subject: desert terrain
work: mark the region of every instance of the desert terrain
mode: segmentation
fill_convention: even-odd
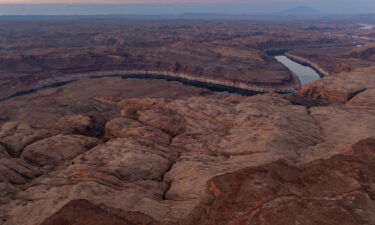
[[[5,20],[0,23],[2,30],[0,40],[0,74],[1,80],[0,87],[0,97],[6,97],[20,91],[36,88],[56,82],[73,80],[106,74],[111,75],[132,74],[137,73],[146,74],[169,74],[175,77],[187,77],[191,79],[199,78],[210,83],[217,82],[231,86],[244,87],[252,91],[292,92],[299,88],[298,79],[266,52],[273,49],[286,48],[298,46],[318,46],[353,45],[352,40],[344,36],[329,36],[316,30],[318,25],[297,22],[291,23],[287,22],[240,20],[155,20],[95,19],[59,19],[48,21],[41,19],[29,20],[25,22],[17,20]],[[327,29],[342,31],[345,25],[333,23],[320,25]]]
[[[352,40],[360,22],[324,21],[233,20],[131,20],[107,18],[67,18],[48,21],[39,19],[26,21],[14,18],[0,21],[0,54],[0,132],[0,225],[253,225],[354,225],[375,224],[375,69],[374,44],[369,40]],[[200,79],[198,83],[237,85],[258,92],[249,96],[218,93],[212,90],[174,80],[132,77],[127,79],[110,75],[157,73],[188,79]],[[322,79],[301,86],[298,77],[275,59],[274,54],[283,54],[312,67],[322,75]],[[66,84],[16,96],[17,93],[64,81],[73,81]],[[360,30],[358,35],[371,37],[375,30]]]

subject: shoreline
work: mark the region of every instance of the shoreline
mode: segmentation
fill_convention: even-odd
[[[191,74],[171,72],[169,71],[143,70],[114,70],[110,71],[102,71],[82,73],[68,74],[63,75],[68,76],[74,77],[79,79],[86,78],[111,77],[128,76],[128,78],[141,78],[158,79],[162,79],[174,81],[179,81],[183,83],[190,82],[195,82],[200,83],[203,85],[213,85],[222,86],[231,89],[235,88],[242,89],[247,91],[264,92],[292,92],[298,90],[299,86],[300,86],[298,82],[296,82],[296,77],[292,75],[292,79],[286,84],[278,85],[258,85],[253,83],[241,81],[229,80],[218,79],[195,76]]]
[[[298,76],[291,72],[291,79],[288,85],[279,85],[282,87],[268,86],[264,85],[264,86],[238,81],[224,80],[194,76],[189,74],[169,72],[170,71],[157,71],[135,70],[107,70],[105,71],[87,72],[68,74],[70,73],[60,74],[54,74],[52,78],[42,80],[29,89],[20,89],[9,95],[1,97],[0,101],[5,101],[15,97],[24,95],[38,91],[50,88],[61,86],[60,84],[64,83],[64,85],[68,83],[80,80],[110,77],[120,77],[124,79],[130,78],[139,79],[163,79],[163,80],[180,82],[184,84],[218,91],[226,91],[243,95],[251,95],[274,92],[279,93],[292,93],[298,91],[301,85]]]
[[[286,52],[284,55],[294,61],[302,65],[311,67],[314,70],[319,74],[321,78],[326,77],[324,76],[329,76],[329,72],[328,72],[315,63],[304,57],[292,54],[293,53]]]

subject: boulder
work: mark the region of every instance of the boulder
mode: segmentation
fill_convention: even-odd
[[[180,115],[179,115],[177,111],[167,108],[153,108],[155,109],[151,109],[138,112],[138,119],[143,123],[154,127],[159,129],[172,136],[176,136],[178,134],[182,133],[184,130],[184,118]]]
[[[27,163],[23,160],[22,159],[10,158],[2,158],[4,159],[0,159],[0,180],[10,182],[8,183],[15,184],[24,184],[34,178],[41,175],[42,174],[39,168],[31,165]]]
[[[57,122],[56,127],[59,133],[62,134],[76,134],[97,137],[101,136],[103,133],[104,123],[105,123],[104,119],[97,117],[97,118],[79,114],[71,114],[73,115],[68,115],[63,117]]]
[[[347,102],[353,98],[353,97],[369,88],[375,88],[375,78],[374,80],[375,69],[374,67],[370,67],[365,69],[358,69],[354,71],[350,72],[346,72],[334,75],[324,77],[323,79],[310,83],[306,85],[302,86],[298,93],[303,96],[307,97],[314,100],[319,100],[331,104],[335,103],[338,104],[343,104]]]
[[[168,145],[171,139],[170,135],[167,134],[161,130],[157,128],[143,124],[140,122],[132,119],[126,118],[116,118],[106,123],[105,128],[105,134],[106,138],[112,139],[119,138],[131,138],[140,141],[144,143],[153,144],[158,143],[156,144],[161,144]]]
[[[79,177],[79,175],[89,173],[89,177],[94,177],[98,179],[103,179],[108,181],[117,180],[128,182],[132,182],[144,180],[161,180],[170,167],[177,154],[169,153],[167,148],[155,146],[151,147],[143,145],[138,142],[131,139],[116,139],[106,143],[105,145],[100,145],[76,158],[68,168],[66,171],[71,177]]]
[[[21,156],[24,160],[33,164],[51,169],[52,168],[72,159],[78,155],[90,149],[100,142],[95,138],[78,135],[57,135],[52,137],[44,139],[26,147]]]
[[[10,157],[8,153],[4,147],[0,145],[0,159],[5,158],[9,158]]]
[[[375,88],[371,88],[367,89],[353,97],[349,102],[347,102],[348,105],[361,106],[368,106],[375,107]]]
[[[116,215],[105,210],[85,200],[73,200],[68,203],[56,213],[42,222],[41,225],[61,225],[65,224],[86,225],[90,224],[101,225],[133,225],[127,221],[123,218],[121,218],[121,215]]]
[[[19,156],[25,147],[39,140],[49,137],[50,133],[46,130],[42,129],[35,129],[24,123],[12,122],[7,122],[1,127],[0,132],[0,143],[7,149],[9,154],[14,157]]]
[[[91,207],[98,207],[111,214],[109,208],[118,210],[114,214],[133,224],[143,224],[137,220],[132,220],[126,215],[137,213],[137,218],[151,218],[160,224],[228,224],[249,219],[249,224],[292,224],[313,221],[320,225],[319,215],[330,223],[335,224],[330,218],[337,214],[337,221],[344,223],[343,218],[351,225],[354,220],[369,224],[373,223],[369,212],[373,212],[371,195],[372,179],[373,155],[369,153],[361,156],[358,152],[373,147],[362,142],[361,147],[353,147],[355,143],[368,138],[375,138],[375,113],[373,107],[355,106],[349,104],[308,107],[293,104],[285,98],[278,95],[265,94],[248,97],[231,96],[194,97],[183,100],[161,101],[145,99],[121,101],[122,113],[106,124],[105,143],[88,149],[85,143],[96,143],[98,139],[79,135],[59,135],[38,141],[26,147],[20,158],[33,165],[43,166],[41,176],[18,181],[10,176],[17,185],[10,183],[10,179],[3,179],[5,184],[16,186],[19,190],[4,188],[12,193],[12,201],[8,200],[9,196],[0,198],[0,211],[7,220],[4,225],[22,224],[27,225],[38,224],[60,214],[69,202],[82,199],[88,201]],[[350,203],[343,201],[345,195],[352,196],[348,189],[360,194]],[[349,219],[347,212],[337,210],[345,206],[354,216]],[[362,210],[357,212],[351,211],[354,207]],[[322,205],[333,207],[323,210]]]
[[[374,192],[372,186],[375,181],[375,139],[366,139],[353,146],[353,154],[347,155],[338,155],[326,160],[317,160],[301,167],[297,167],[282,160],[259,167],[252,167],[215,177],[208,182],[210,196],[197,207],[192,215],[185,220],[183,224],[200,225],[240,225],[245,224],[264,225],[268,224],[279,225],[292,224],[319,225],[352,225],[375,224],[375,218],[373,214],[375,208],[375,202],[372,197]]]

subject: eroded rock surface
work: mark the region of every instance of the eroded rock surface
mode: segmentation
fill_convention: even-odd
[[[70,202],[66,205],[58,212],[43,222],[41,225],[62,225],[66,224],[85,225],[89,224],[106,225],[132,225],[131,223],[127,222],[119,216],[110,213],[84,200],[75,200]]]
[[[47,137],[50,135],[48,131],[43,129],[35,129],[24,123],[20,123],[13,121],[15,122],[8,122],[4,124],[1,128],[0,133],[0,143],[7,149],[9,154],[13,156],[18,156],[22,151],[25,146],[32,143]]]
[[[375,88],[369,88],[360,93],[359,93],[355,96],[347,103],[348,105],[363,106],[370,106],[374,107],[375,105]],[[375,75],[374,78],[375,80]]]
[[[161,180],[163,175],[170,167],[173,161],[176,157],[177,153],[170,153],[168,148],[161,146],[148,147],[130,139],[117,139],[108,142],[104,145],[101,145],[87,152],[74,160],[72,164],[67,168],[67,172],[74,174],[79,173],[79,171],[97,171],[93,174],[101,174],[104,179],[106,176],[116,178],[120,180],[131,181],[154,180]],[[96,165],[102,165],[99,167]]]
[[[41,172],[39,168],[31,165],[24,161],[25,160],[20,159],[2,158],[4,159],[0,159],[0,180],[8,182],[14,184],[24,184],[34,178],[41,175]]]
[[[239,20],[227,21],[143,21],[84,19],[53,22],[13,20],[4,17],[0,48],[0,225],[230,225],[375,225],[375,120],[374,45],[367,42],[374,37],[373,31],[358,30],[358,24],[310,22],[293,22],[285,26],[271,21],[253,22]],[[266,94],[247,97],[218,94],[212,91],[219,84],[261,91],[289,91],[300,86],[295,76],[269,54],[284,54],[286,49],[292,49],[287,54],[314,67],[325,75],[323,79],[304,86],[297,95]],[[196,87],[151,78],[172,79],[164,76],[154,76],[161,73],[195,82]],[[201,88],[197,82],[211,83],[210,90]],[[127,74],[126,79],[103,76]],[[358,48],[349,45],[365,43]],[[147,79],[131,79],[136,75]]]
[[[84,152],[98,144],[98,140],[94,138],[77,135],[58,135],[48,138],[44,139],[27,146],[24,150],[21,156],[26,161],[39,166],[44,167],[54,167],[68,160],[72,159],[76,156]]]
[[[130,224],[142,224],[142,217],[151,224],[196,224],[215,224],[223,215],[222,225],[231,219],[242,221],[238,212],[255,209],[252,224],[265,224],[277,221],[278,213],[271,208],[263,211],[257,208],[259,204],[270,199],[278,199],[297,211],[301,210],[300,204],[310,204],[310,199],[321,195],[297,185],[302,176],[317,183],[332,179],[331,193],[341,193],[339,187],[352,185],[344,173],[342,180],[332,174],[343,173],[345,168],[332,167],[327,172],[328,176],[317,179],[318,173],[303,172],[317,163],[329,162],[331,156],[351,153],[353,144],[367,138],[375,138],[375,110],[372,106],[334,105],[308,108],[300,105],[295,105],[281,95],[268,94],[249,97],[231,96],[192,97],[187,99],[166,100],[158,98],[147,98],[111,99],[111,106],[119,108],[117,115],[105,124],[103,143],[94,138],[76,134],[76,129],[65,129],[64,133],[40,140],[25,146],[20,159],[8,159],[2,168],[4,193],[11,193],[13,201],[2,198],[3,204],[0,208],[5,220],[2,224],[9,225],[17,224],[32,225],[60,221],[65,213],[73,216],[72,207],[82,211],[82,215],[91,215],[94,211],[103,216],[115,214],[114,218]],[[218,206],[211,202],[212,196],[220,197],[236,195],[231,183],[216,181],[231,176],[244,180],[243,187],[252,184],[260,188],[253,201],[248,192],[232,201],[248,201],[241,210],[236,208],[242,204],[233,204]],[[322,201],[311,203],[300,219],[293,215],[294,211],[281,204],[280,209],[291,215],[280,221],[299,221],[311,218],[314,222]],[[213,220],[207,219],[199,210],[203,207],[212,209]],[[332,204],[332,213],[337,212],[341,199],[328,199]],[[91,216],[77,216],[82,224]],[[291,185],[281,185],[289,176]],[[44,126],[56,133],[56,128],[51,122],[51,127]],[[281,171],[280,179],[273,176],[277,171]],[[295,194],[293,190],[301,194],[290,198],[290,193]],[[229,185],[228,194],[221,186]],[[264,181],[251,181],[264,176]],[[266,183],[277,189],[267,189]],[[89,201],[81,205],[79,199]],[[16,174],[10,172],[16,165]],[[359,169],[365,168],[367,164],[363,163]],[[323,167],[314,171],[326,171]],[[365,214],[357,216],[366,219]],[[97,104],[109,104],[105,101]],[[224,208],[224,212],[215,209]],[[373,204],[367,199],[367,204]],[[87,123],[82,123],[85,128]]]
[[[61,118],[59,120],[56,125],[57,126],[57,130],[59,133],[68,134],[77,134],[91,136],[95,137],[99,137],[104,134],[103,133],[105,121],[104,119],[100,117],[96,118],[92,116],[87,116],[79,114],[71,114],[73,115],[68,115]]]
[[[325,77],[322,79],[303,86],[299,92],[300,95],[310,98],[310,99],[321,100],[327,103],[343,104],[349,101],[354,97],[359,94],[375,87],[375,68],[373,67],[358,69],[352,72],[341,73],[339,74]],[[375,96],[373,95],[373,91],[368,91],[366,94],[367,100],[363,99],[358,101],[360,105],[371,105]]]
[[[216,177],[209,182],[211,197],[208,201],[197,208],[186,224],[238,225],[243,224],[263,225],[268,224],[282,225],[286,224],[327,225],[343,224],[348,225],[359,225],[375,223],[374,211],[375,207],[373,182],[375,182],[375,139],[366,139],[353,146],[353,153],[345,155],[338,155],[328,159],[314,161],[304,166],[296,167],[284,161],[277,161],[264,166],[248,168],[232,173]]]
[[[107,138],[131,138],[135,139],[144,143],[148,143],[151,145],[156,143],[168,145],[171,139],[171,136],[159,129],[152,126],[148,126],[136,120],[131,119],[127,118],[116,118],[106,123],[105,133]]]
[[[8,152],[6,150],[3,146],[0,145],[0,159],[4,158],[8,158],[9,156]]]

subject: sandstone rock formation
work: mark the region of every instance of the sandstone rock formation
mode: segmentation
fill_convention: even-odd
[[[342,73],[335,75],[325,77],[321,80],[319,80],[303,86],[299,92],[300,95],[307,97],[311,99],[321,100],[328,103],[338,103],[342,104],[347,102],[357,95],[367,90],[375,87],[375,68],[372,67],[357,69],[352,72]],[[371,102],[374,98],[372,90],[371,91],[366,92],[367,101]],[[365,104],[359,100],[359,104]],[[353,100],[352,104],[356,104],[353,102],[357,100]]]
[[[110,18],[99,21],[94,18],[83,20],[73,18],[68,22],[64,20],[52,19],[47,22],[39,20],[35,21],[15,21],[4,18],[3,23],[2,37],[0,41],[0,68],[0,98],[9,96],[19,91],[23,91],[60,81],[76,80],[82,78],[79,74],[86,72],[93,72],[98,76],[112,70],[169,72],[176,74],[189,74],[196,78],[204,78],[227,82],[231,84],[235,82],[244,82],[257,89],[268,89],[278,87],[288,91],[298,86],[292,74],[272,57],[262,53],[267,49],[283,46],[287,47],[308,44],[318,44],[352,43],[344,37],[331,37],[319,32],[307,29],[309,24],[292,23],[288,26],[280,26],[279,21],[261,21],[263,22],[229,20],[225,22],[212,20],[179,20],[175,21],[155,20],[151,21]],[[336,30],[343,30],[343,24],[329,24],[330,29]]]
[[[359,68],[364,68],[368,67],[375,66],[374,55],[373,53],[374,49],[374,44],[371,42],[363,44],[359,44],[358,46],[335,46],[319,48],[298,48],[288,52],[286,54],[291,57],[297,59],[295,60],[300,61],[310,65],[320,72],[322,75],[327,76],[341,73],[350,72]],[[355,42],[357,37],[352,37],[352,41]]]
[[[65,205],[60,211],[43,222],[41,225],[61,225],[68,224],[85,225],[89,224],[106,225],[131,225],[131,224],[119,216],[110,213],[84,200],[74,200]]]
[[[5,158],[9,158],[9,154],[8,153],[4,147],[0,145],[0,159]]]
[[[72,134],[72,133],[77,134],[93,136],[99,136],[103,134],[101,134],[102,126],[104,126],[105,121],[99,121],[96,118],[79,114],[71,114],[73,115],[68,115],[61,118],[59,120],[56,125],[59,133]]]
[[[116,118],[106,123],[105,131],[107,138],[133,138],[144,143],[155,144],[153,143],[168,145],[171,139],[171,136],[161,130],[154,127],[145,125],[140,122],[139,121],[127,118]]]
[[[343,224],[358,225],[375,223],[374,211],[375,207],[375,202],[373,198],[374,190],[371,185],[375,180],[374,168],[375,158],[375,139],[366,139],[353,146],[353,153],[346,155],[340,155],[324,160],[317,160],[300,167],[293,166],[284,161],[279,161],[263,166],[249,168],[216,177],[209,182],[211,196],[208,200],[195,210],[193,216],[187,224],[226,225],[252,224],[256,225],[275,224],[283,225],[288,224],[324,225]]]
[[[2,158],[4,159],[0,159],[0,177],[3,182],[8,182],[12,184],[24,184],[34,178],[41,175],[41,172],[39,168],[34,166],[30,165],[23,160],[22,159],[18,159]]]
[[[60,134],[76,134],[87,135],[96,137],[104,134],[104,123],[116,117],[123,107],[117,107],[117,102],[127,98],[145,98],[150,97],[159,98],[163,101],[170,101],[176,99],[185,99],[194,96],[203,96],[210,95],[214,92],[205,89],[184,85],[178,82],[167,82],[162,80],[107,78],[94,79],[78,81],[63,86],[40,91],[30,95],[19,96],[14,98],[10,101],[1,102],[0,118],[4,121],[18,121],[28,123],[32,127],[40,129],[48,129],[53,135]]]
[[[98,141],[94,138],[77,135],[58,135],[52,137],[41,140],[27,146],[23,151],[21,155],[21,158],[30,163],[42,167],[53,168],[66,161],[72,159],[76,156],[88,150],[97,145]]]
[[[5,155],[0,164],[0,186],[5,194],[1,198],[2,225],[22,224],[26,225],[45,224],[73,224],[72,216],[78,224],[89,223],[99,216],[110,223],[120,224],[221,224],[240,223],[246,214],[238,214],[253,211],[253,217],[246,217],[252,224],[268,224],[277,221],[286,223],[300,221],[320,221],[315,213],[323,211],[322,204],[328,201],[333,208],[323,219],[329,223],[331,214],[341,212],[339,222],[349,217],[346,212],[337,211],[346,202],[339,197],[353,187],[357,192],[362,204],[373,205],[360,187],[366,185],[362,179],[357,185],[345,172],[356,169],[368,171],[373,155],[367,155],[369,162],[362,162],[363,156],[357,148],[372,148],[371,140],[354,148],[355,153],[351,153],[353,144],[367,138],[375,138],[375,109],[370,106],[336,105],[308,107],[293,104],[283,96],[276,94],[268,94],[249,97],[213,95],[174,99],[152,98],[97,98],[101,101],[87,102],[96,106],[86,108],[93,111],[79,111],[73,104],[67,108],[79,114],[69,113],[56,123],[45,122],[42,127],[55,135],[27,144],[18,158],[10,159]],[[106,121],[102,143],[86,132],[90,116],[98,113],[103,106],[117,109],[112,113],[105,115]],[[34,123],[34,114],[44,102],[40,99],[34,108],[28,109],[29,117],[22,113],[14,113],[11,119]],[[350,218],[372,222],[370,217],[371,207],[358,206],[363,212]],[[72,127],[67,122],[59,132],[55,125],[62,121],[83,121]],[[301,210],[301,204],[308,204],[306,210],[297,217],[295,213]],[[20,98],[1,104],[6,108],[16,103]],[[79,81],[80,86],[91,85],[91,81]],[[85,102],[82,98],[77,91],[77,101]],[[338,163],[333,155],[348,154],[350,156],[337,156]],[[326,176],[316,179],[322,170]],[[279,209],[288,214],[281,218]],[[322,190],[317,187],[324,184],[328,186]],[[349,205],[348,212],[357,208]],[[349,219],[347,224],[357,224]],[[373,173],[364,172],[368,177]]]
[[[0,143],[7,149],[9,154],[13,156],[18,156],[22,151],[24,147],[32,143],[49,136],[49,132],[47,130],[39,129],[35,129],[31,127],[27,124],[15,122],[9,122],[1,125],[0,136]]]
[[[359,93],[352,98],[347,104],[351,105],[362,106],[375,106],[375,88],[369,88]]]
[[[375,224],[375,95],[373,46],[366,45],[356,49],[342,45],[355,43],[373,35],[358,31],[362,36],[354,41],[351,33],[357,24],[309,22],[294,22],[288,25],[267,21],[181,21],[93,20],[89,18],[72,23],[64,21],[9,21],[5,18],[0,24],[8,23],[12,26],[1,26],[0,47],[0,225],[268,225],[366,225]],[[291,73],[264,52],[277,47],[274,53],[284,53],[286,49],[294,48],[291,53],[326,71],[326,77],[303,87],[295,95],[261,94],[247,97],[216,93],[210,90],[169,81],[152,79],[122,79],[118,77],[99,78],[103,75],[118,75],[117,71],[164,72],[180,76],[193,75],[195,79],[212,82],[220,80],[238,86],[247,83],[262,88],[289,87],[293,81]],[[55,86],[36,91],[17,92],[50,85]],[[319,31],[332,30],[329,36]],[[311,48],[300,48],[311,44]],[[2,98],[17,93],[10,98]]]

